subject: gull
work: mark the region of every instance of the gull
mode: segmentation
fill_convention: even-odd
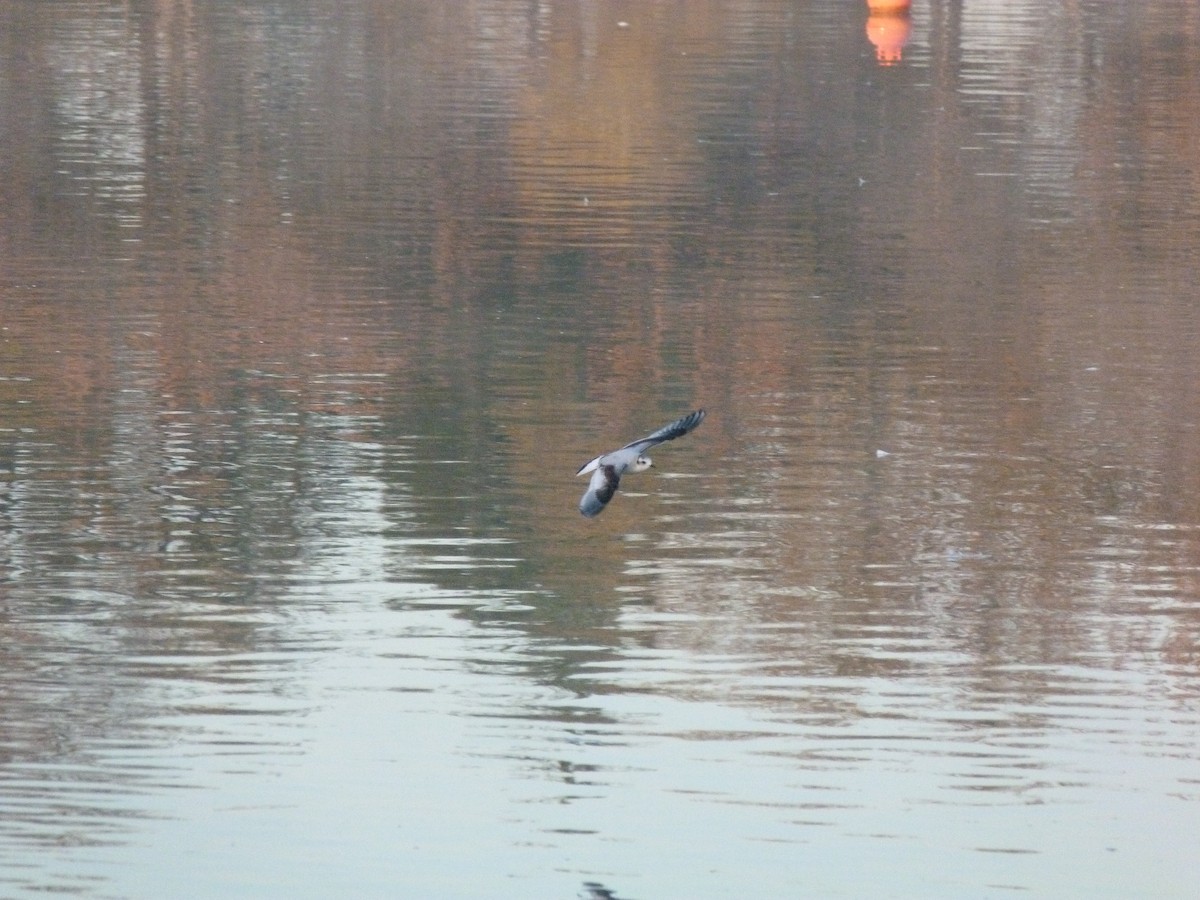
[[[582,466],[576,475],[593,473],[587,489],[580,500],[579,511],[586,517],[593,517],[599,514],[613,497],[619,485],[621,476],[627,472],[641,472],[653,466],[652,460],[644,454],[644,450],[685,435],[696,428],[706,415],[704,409],[698,409],[644,437],[634,441],[617,450],[600,455]]]

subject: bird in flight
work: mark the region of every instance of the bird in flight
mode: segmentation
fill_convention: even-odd
[[[619,485],[621,476],[627,472],[642,472],[653,466],[652,460],[643,453],[650,448],[685,435],[695,429],[705,417],[705,410],[699,409],[618,450],[603,454],[586,463],[578,470],[577,475],[592,473],[592,477],[579,505],[580,511],[585,517],[593,517],[599,514],[613,497]]]

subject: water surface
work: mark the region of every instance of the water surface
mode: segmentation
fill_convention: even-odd
[[[0,15],[0,673],[0,895],[254,897],[1193,897],[1200,824],[1200,189],[1200,16],[1190,3],[917,2],[908,18],[881,20],[848,2],[688,4],[311,3],[11,3]],[[629,478],[601,518],[580,517],[578,464],[702,405],[704,426],[656,452],[656,470]]]

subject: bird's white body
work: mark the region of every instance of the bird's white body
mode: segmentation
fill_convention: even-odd
[[[628,472],[641,472],[653,466],[652,459],[640,454],[636,459],[618,470],[618,475]],[[616,453],[597,457],[578,470],[577,475],[593,472],[603,464],[617,464],[608,457],[616,457]]]

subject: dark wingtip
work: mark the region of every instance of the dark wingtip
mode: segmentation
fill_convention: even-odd
[[[678,423],[680,434],[685,434],[695,429],[702,422],[706,415],[705,409],[699,408],[681,419]]]
[[[595,495],[589,492],[582,499],[579,508],[580,513],[585,517],[592,518],[598,515],[603,511],[607,503],[601,500]]]

